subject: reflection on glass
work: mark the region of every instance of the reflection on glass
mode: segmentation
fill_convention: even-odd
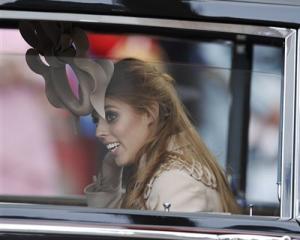
[[[252,76],[251,95],[251,113],[249,135],[249,146],[247,180],[247,190],[246,195],[247,201],[255,204],[260,203],[268,204],[272,203],[278,207],[277,188],[278,148],[280,113],[280,98],[281,84],[283,76],[281,68],[282,62],[282,52],[280,48],[261,46],[257,46],[254,50],[254,71]]]
[[[0,194],[5,195],[68,196],[83,195],[85,190],[87,194],[100,193],[97,183],[102,184],[109,179],[112,185],[107,185],[108,191],[120,187],[120,179],[124,180],[121,187],[131,193],[120,199],[121,194],[108,199],[111,207],[115,204],[129,208],[164,210],[164,203],[178,198],[187,207],[188,194],[176,194],[158,202],[147,186],[153,187],[155,176],[162,164],[147,165],[147,171],[141,171],[142,164],[126,167],[121,172],[120,166],[131,165],[132,159],[146,159],[144,153],[154,159],[159,152],[152,150],[160,146],[167,149],[171,139],[165,139],[165,146],[150,134],[158,129],[144,130],[157,124],[156,117],[163,112],[158,109],[158,100],[152,99],[153,104],[147,104],[147,112],[141,95],[138,102],[132,97],[136,108],[147,113],[142,119],[140,114],[128,115],[128,100],[124,101],[126,88],[131,88],[130,84],[118,85],[122,77],[114,75],[112,81],[113,85],[109,86],[105,109],[106,115],[101,123],[101,115],[95,111],[93,115],[84,116],[76,123],[69,112],[54,108],[49,104],[44,91],[44,80],[38,75],[31,72],[24,59],[25,52],[29,48],[17,30],[0,30],[0,37],[3,43],[0,52],[1,79],[0,84],[1,112],[1,157]],[[190,153],[175,151],[175,155],[190,156],[194,158],[215,159],[222,168],[226,169],[227,159],[228,131],[231,102],[230,83],[232,42],[226,41],[210,42],[192,41],[137,35],[112,35],[87,32],[90,47],[88,57],[94,60],[106,58],[115,62],[127,58],[138,58],[154,66],[147,74],[165,78],[164,84],[174,85],[180,99],[189,113],[189,119],[212,153],[205,157],[197,152],[196,156]],[[275,202],[277,165],[279,106],[281,72],[276,72],[280,67],[282,57],[275,48],[261,49],[256,48],[251,88],[251,114],[249,136],[249,150],[247,171],[246,202]],[[199,181],[211,190],[212,204],[204,207],[200,204],[194,209],[183,209],[183,211],[232,211],[234,204],[225,206],[216,202],[222,197],[215,185],[223,186],[226,192],[226,182],[220,182],[219,170],[202,163],[201,170],[206,173],[207,181]],[[80,95],[77,76],[71,66],[67,66],[68,79],[74,93]],[[116,154],[125,151],[115,161],[116,165],[104,165],[103,160],[108,152]],[[265,196],[266,190],[261,184],[257,189],[258,169],[261,172],[269,192]],[[136,62],[137,67],[123,62],[127,69],[146,69],[144,62]],[[87,200],[90,205],[99,206],[99,196],[93,196]],[[115,126],[114,134],[105,134],[105,124]],[[278,62],[271,64],[263,57],[271,55],[279,58]],[[116,68],[123,77],[128,73],[122,68],[122,60]],[[198,172],[191,180],[190,187],[197,177],[205,176]],[[167,118],[170,113],[167,108],[160,108],[165,110],[163,117]],[[111,171],[114,179],[102,178]],[[172,126],[175,116],[168,120],[168,127]],[[261,69],[261,60],[266,63],[266,69]],[[177,185],[172,181],[168,181],[168,186]],[[94,182],[86,188],[95,174]],[[121,116],[122,120],[120,127],[117,123]],[[123,120],[124,114],[128,117],[127,122]],[[169,208],[176,210],[176,203]],[[182,132],[174,127],[173,132]],[[195,197],[198,204],[201,197]],[[183,144],[192,142],[185,139]],[[188,130],[192,125],[186,124]],[[77,134],[73,131],[77,126]],[[101,175],[97,174],[104,168]],[[123,91],[124,96],[117,91]],[[142,93],[136,90],[135,94]]]

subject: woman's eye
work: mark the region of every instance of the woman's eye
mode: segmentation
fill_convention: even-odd
[[[92,120],[95,125],[98,125],[99,119],[98,117],[94,117],[93,115]]]
[[[108,123],[114,122],[118,117],[118,113],[110,111],[109,111],[104,115],[106,115],[106,119]]]

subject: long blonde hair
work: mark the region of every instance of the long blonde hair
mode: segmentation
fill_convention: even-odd
[[[145,113],[153,103],[157,103],[159,107],[158,122],[157,130],[153,135],[139,152],[136,157],[136,166],[144,153],[146,156],[146,162],[143,168],[136,171],[127,188],[126,196],[123,201],[122,207],[127,208],[144,209],[146,208],[143,194],[147,184],[153,176],[159,167],[167,158],[169,153],[167,149],[171,136],[184,131],[187,137],[186,141],[192,146],[193,151],[191,151],[192,156],[181,156],[185,161],[189,162],[193,159],[199,161],[201,165],[207,167],[216,178],[217,186],[224,212],[230,212],[234,213],[238,212],[238,208],[225,176],[218,165],[216,160],[204,143],[189,119],[186,113],[185,109],[178,96],[174,85],[174,81],[170,76],[159,71],[153,66],[140,60],[134,59],[124,59],[115,64],[115,71],[106,92],[106,97],[112,98],[124,101],[136,109],[137,111]]]

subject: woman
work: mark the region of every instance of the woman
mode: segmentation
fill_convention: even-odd
[[[192,212],[199,211],[229,212],[236,213],[238,209],[225,177],[214,158],[201,139],[188,118],[183,106],[178,97],[171,77],[158,71],[152,66],[142,61],[134,59],[125,59],[115,64],[114,73],[105,93],[105,119],[94,113],[97,126],[96,135],[107,147],[108,153],[103,163],[103,168],[97,179],[85,189],[89,206],[98,207],[143,209],[148,210],[164,210],[168,207],[170,211],[188,211]],[[122,182],[122,167],[129,167],[133,169],[133,175],[126,182]]]

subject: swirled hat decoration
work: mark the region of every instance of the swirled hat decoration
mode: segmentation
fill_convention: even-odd
[[[80,116],[89,114],[94,108],[101,117],[105,118],[104,105],[105,92],[113,73],[114,67],[113,62],[106,60],[93,60],[87,56],[89,45],[87,37],[84,31],[77,27],[73,27],[71,23],[45,22],[22,22],[20,25],[20,32],[24,39],[32,48],[28,49],[26,53],[26,61],[31,70],[36,73],[42,75],[45,80],[45,90],[47,98],[52,105],[58,108],[65,108],[75,115]],[[78,91],[78,98],[73,92],[69,83],[66,69],[66,65],[69,65],[77,76],[79,93]],[[43,56],[45,61],[40,57]]]

